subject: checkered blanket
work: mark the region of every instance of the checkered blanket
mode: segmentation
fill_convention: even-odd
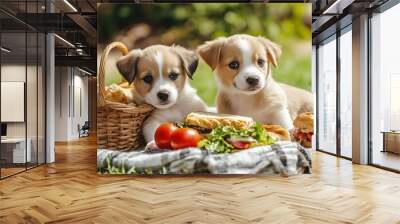
[[[97,166],[99,173],[124,174],[197,174],[201,173],[220,174],[259,174],[268,175],[279,174],[285,176],[289,176],[302,173],[311,173],[311,163],[310,152],[296,143],[283,141],[269,146],[262,146],[227,154],[212,154],[206,150],[202,150],[198,148],[189,148],[181,150],[171,151],[160,150],[156,151],[146,151],[142,150],[128,151],[116,151],[104,149],[98,149],[97,154]]]

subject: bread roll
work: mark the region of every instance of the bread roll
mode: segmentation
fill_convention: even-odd
[[[263,128],[270,134],[275,137],[278,137],[280,141],[281,140],[290,140],[290,135],[288,131],[279,125],[263,125]]]
[[[117,85],[123,88],[129,89],[133,88],[132,85],[134,84],[129,84],[128,82],[124,81],[120,83]]]
[[[186,125],[195,127],[199,127],[203,129],[211,129],[215,128],[219,126],[231,126],[238,129],[245,129],[250,127],[254,122],[252,118],[242,116],[222,114],[213,113],[205,112],[194,112],[189,114],[186,118],[185,123]]]
[[[123,103],[127,104],[132,102],[133,101],[133,97],[131,89],[127,88],[124,88],[116,84],[111,84],[111,85],[106,87],[105,92],[106,100],[112,101],[115,102]]]
[[[305,133],[312,132],[313,132],[314,126],[314,120],[313,113],[309,112],[307,112],[299,115],[298,115],[294,121],[294,124],[295,128],[301,129],[301,131]]]

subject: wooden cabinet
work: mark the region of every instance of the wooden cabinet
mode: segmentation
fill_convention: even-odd
[[[383,134],[383,152],[390,152],[400,154],[400,131],[390,131],[388,132],[382,132]]]

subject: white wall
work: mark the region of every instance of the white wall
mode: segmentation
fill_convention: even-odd
[[[75,105],[74,109],[75,111],[72,121],[72,136],[75,138],[79,137],[78,129],[77,128],[78,124],[83,125],[85,121],[88,121],[88,78],[80,75],[83,74],[79,72],[78,75],[76,74],[77,70],[75,70],[74,81],[73,86],[74,84],[74,89],[73,94],[75,94],[73,97]],[[80,93],[80,98],[79,97],[78,99],[79,95]],[[80,113],[79,109],[81,110],[81,112]],[[79,90],[80,92],[79,94],[78,92]],[[80,100],[80,104],[78,101]]]
[[[11,81],[26,82],[25,79],[26,70],[25,65],[10,64],[8,65],[2,65],[1,69],[2,73],[1,81]],[[8,137],[25,137],[25,122],[8,122],[7,133]],[[36,107],[36,88],[27,88],[27,98],[28,96],[27,102],[28,104],[35,103],[27,106]],[[34,120],[36,125],[36,113],[27,113],[29,123]],[[30,71],[35,70],[36,74],[36,67],[28,66],[27,68],[28,74],[31,74]],[[36,86],[36,80],[29,80],[29,86],[33,85]],[[29,124],[28,128],[33,126],[33,124]],[[2,108],[2,110],[7,110],[7,108]],[[35,126],[35,131],[37,127]],[[28,135],[29,138],[29,132]]]
[[[69,118],[69,103],[68,105],[69,97],[69,88],[70,78],[68,74],[69,68],[65,67],[56,67],[55,70],[55,128],[55,141],[67,141],[69,137],[68,135],[69,131],[68,116]]]
[[[18,81],[25,82],[25,65],[20,65],[14,64],[16,65],[2,65],[1,68],[1,80],[4,81]],[[12,123],[7,123],[7,136],[10,137],[25,137],[25,123],[23,122],[10,122]],[[1,110],[6,110],[6,108],[1,108]]]
[[[79,138],[78,125],[83,125],[85,121],[88,121],[88,78],[83,76],[83,73],[74,68],[68,67],[56,67],[56,76],[55,107],[55,123],[56,127],[55,138],[56,141],[70,141]],[[81,106],[81,112],[80,114],[79,105]]]

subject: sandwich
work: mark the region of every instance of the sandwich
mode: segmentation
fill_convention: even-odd
[[[253,119],[249,117],[233,115],[221,114],[206,112],[194,112],[187,115],[185,122],[186,126],[197,130],[202,133],[209,133],[212,129],[223,126],[228,126],[232,127],[236,129],[247,129],[255,123]]]
[[[211,132],[214,128],[225,126],[229,126],[239,130],[245,130],[249,128],[256,123],[252,118],[244,116],[233,115],[213,113],[209,112],[193,112],[188,115],[183,126],[195,129],[201,133],[206,134]],[[273,137],[279,140],[290,140],[290,135],[288,131],[279,125],[262,125],[263,128]]]
[[[280,140],[290,140],[290,135],[287,129],[284,128],[279,125],[263,125],[263,128],[272,136]]]
[[[297,141],[303,146],[307,148],[311,148],[312,144],[313,129],[314,121],[313,113],[307,112],[308,113],[303,113],[299,115],[298,116],[294,121],[294,126],[295,128],[293,132],[293,136],[295,139]]]
[[[255,122],[252,118],[243,116],[232,115],[203,112],[197,112],[195,113],[190,113],[185,120],[184,127],[192,128],[203,134],[203,139],[199,142],[198,146],[203,149],[206,149],[214,153],[229,153],[238,150],[242,150],[257,146],[274,144],[276,141],[283,140],[290,140],[290,136],[287,130],[278,125],[262,125]]]

